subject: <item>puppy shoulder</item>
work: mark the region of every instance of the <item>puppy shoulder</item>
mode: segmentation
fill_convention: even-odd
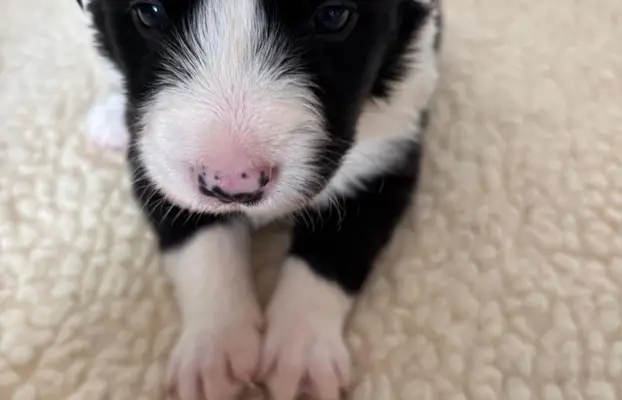
[[[386,89],[368,100],[359,119],[354,143],[327,189],[318,198],[319,204],[325,201],[332,195],[348,195],[365,188],[366,182],[384,174],[398,171],[408,164],[413,153],[412,149],[419,146],[420,133],[425,130],[427,123],[427,111],[431,99],[435,93],[439,77],[438,64],[440,26],[440,6],[438,0],[412,1],[420,7],[424,7],[418,23],[413,23],[401,40],[399,54],[394,54],[384,63],[391,63],[384,67],[400,72],[391,75],[380,85]]]

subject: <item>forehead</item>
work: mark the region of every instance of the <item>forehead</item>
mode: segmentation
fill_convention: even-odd
[[[382,60],[385,48],[394,33],[397,6],[406,0],[159,0],[164,6],[168,19],[167,29],[153,40],[143,40],[133,27],[134,23],[128,12],[132,0],[98,0],[114,21],[111,25],[115,31],[117,46],[127,69],[136,82],[163,82],[172,87],[182,82],[194,82],[210,89],[210,93],[228,91],[227,85],[237,86],[250,81],[275,80],[284,85],[302,85],[299,80],[291,84],[290,79],[294,76],[312,75],[314,87],[325,87],[336,93],[358,93],[358,88],[368,85]],[[357,24],[345,41],[325,41],[313,34],[312,17],[322,4],[354,4],[358,9]],[[227,84],[214,90],[215,83]],[[279,86],[275,84],[270,86],[275,91]],[[310,78],[306,76],[307,87]]]

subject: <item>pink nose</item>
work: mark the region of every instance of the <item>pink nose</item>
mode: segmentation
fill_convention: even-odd
[[[258,202],[261,198],[263,194],[262,189],[274,178],[275,172],[275,168],[266,166],[255,168],[250,168],[234,171],[222,171],[208,167],[204,167],[198,178],[199,188],[204,195],[215,197],[222,201],[227,203],[234,202],[248,204]]]

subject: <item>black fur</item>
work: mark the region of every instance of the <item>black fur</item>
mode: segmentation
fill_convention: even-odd
[[[398,81],[402,78],[407,69],[405,64],[412,58],[408,48],[410,44],[413,32],[419,29],[426,16],[429,11],[419,3],[410,1],[401,3],[396,22],[396,28],[393,33],[394,38],[385,55],[385,60],[372,89],[372,94],[378,98],[387,98],[390,94],[390,87],[391,83]]]
[[[326,182],[332,177],[352,143],[363,103],[371,98],[382,99],[390,96],[392,84],[402,79],[408,59],[410,39],[421,26],[429,10],[409,0],[357,0],[361,13],[360,25],[345,43],[333,43],[319,40],[305,31],[305,21],[320,0],[263,0],[268,15],[280,17],[271,22],[277,24],[293,38],[289,45],[297,50],[313,80],[312,86],[321,100],[330,133],[334,138],[325,149],[319,147],[317,161]],[[366,189],[339,201],[339,211],[309,208],[301,214],[307,216],[294,226],[291,253],[306,260],[315,272],[337,283],[348,293],[356,293],[361,289],[379,253],[386,244],[408,204],[416,184],[421,149],[413,142],[409,142],[402,147],[407,161],[393,170],[369,180]],[[145,40],[137,33],[127,9],[129,1],[104,1],[92,0],[89,6],[99,33],[98,41],[102,51],[111,58],[125,75],[129,97],[128,123],[134,133],[140,106],[165,72],[161,68],[158,40]],[[135,180],[134,191],[159,238],[160,248],[164,251],[180,246],[198,230],[244,216],[238,214],[224,215],[192,214],[169,202],[145,174],[137,148],[131,145],[128,157]],[[182,21],[193,8],[192,0],[164,0],[171,19],[171,29]],[[325,182],[321,182],[309,191],[317,194]]]
[[[337,282],[347,293],[354,294],[361,290],[378,255],[390,239],[395,227],[409,203],[418,177],[420,154],[421,149],[418,144],[411,142],[406,144],[408,155],[407,162],[389,173],[373,178],[366,182],[366,190],[352,197],[346,197],[338,200],[338,211],[310,209],[305,212],[306,216],[301,223],[295,224],[290,253],[307,261],[314,271],[327,279]]]

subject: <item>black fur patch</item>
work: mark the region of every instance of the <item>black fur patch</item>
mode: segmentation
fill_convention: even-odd
[[[351,295],[361,290],[380,252],[391,238],[395,227],[409,204],[419,175],[420,145],[414,142],[403,143],[404,150],[408,152],[407,162],[390,172],[366,181],[366,190],[358,193],[354,196],[341,198],[329,209],[310,209],[303,213],[294,229],[290,253],[307,261],[314,271],[325,278],[336,282]]]

